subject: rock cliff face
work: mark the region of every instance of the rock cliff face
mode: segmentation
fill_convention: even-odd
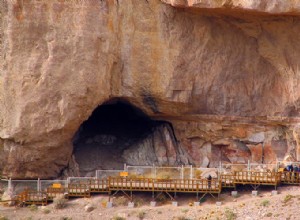
[[[5,175],[22,178],[47,178],[59,175],[65,170],[73,171],[77,163],[73,156],[73,137],[80,126],[100,104],[119,97],[140,109],[152,119],[166,121],[172,124],[177,147],[182,150],[175,152],[186,156],[179,162],[214,167],[219,161],[245,163],[248,159],[258,162],[273,162],[286,156],[300,160],[300,131],[299,127],[300,83],[299,59],[300,53],[300,20],[299,16],[300,1],[250,0],[246,1],[180,0],[103,0],[75,1],[17,0],[0,2],[0,110],[0,168]],[[146,143],[126,149],[122,154],[136,162],[136,151],[147,153]]]
[[[277,0],[162,0],[162,1],[175,7],[194,8],[214,9],[231,10],[249,11],[266,13],[283,14],[299,14],[300,10],[300,4],[298,0],[283,1]]]

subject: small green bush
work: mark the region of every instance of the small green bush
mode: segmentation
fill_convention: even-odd
[[[264,200],[260,203],[262,204],[260,205],[265,207],[269,206],[270,203],[269,200]]]

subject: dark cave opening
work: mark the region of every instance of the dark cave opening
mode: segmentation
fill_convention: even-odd
[[[156,128],[165,123],[160,121],[154,121],[139,109],[125,101],[119,99],[104,103],[103,105],[97,107],[92,114],[80,127],[73,140],[74,151],[75,159],[79,167],[80,175],[86,176],[93,175],[95,170],[100,169],[123,169],[124,163],[128,163],[128,159],[124,155],[124,151],[134,146],[138,145],[151,136],[156,129]]]

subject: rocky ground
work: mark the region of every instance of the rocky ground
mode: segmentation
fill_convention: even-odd
[[[195,219],[221,219],[236,220],[276,219],[285,220],[299,219],[300,212],[299,208],[300,202],[300,188],[296,186],[290,187],[280,187],[278,191],[279,195],[271,195],[271,188],[264,188],[259,191],[259,195],[254,198],[251,194],[251,189],[243,191],[239,190],[239,196],[236,198],[231,197],[229,190],[220,196],[221,206],[216,206],[216,199],[209,197],[199,206],[190,206],[190,203],[195,199],[194,195],[184,195],[180,194],[178,198],[178,207],[172,206],[170,200],[164,199],[155,207],[150,207],[151,196],[148,194],[136,194],[134,199],[136,208],[128,208],[126,199],[121,194],[114,199],[115,206],[112,208],[105,208],[108,197],[104,195],[98,195],[90,198],[69,200],[66,207],[62,209],[56,209],[52,203],[46,207],[29,207],[21,208],[0,206],[0,219],[18,219],[22,220],[37,219],[70,219],[75,220],[87,219],[120,220],[125,219],[130,220],[149,219],[169,219],[174,220]]]

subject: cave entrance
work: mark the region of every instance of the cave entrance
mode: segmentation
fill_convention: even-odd
[[[153,120],[139,109],[125,101],[120,99],[107,102],[96,108],[90,117],[80,127],[73,140],[74,152],[75,159],[79,167],[80,175],[85,176],[95,175],[94,171],[98,169],[123,169],[124,163],[135,165],[144,165],[161,164],[165,158],[161,158],[159,155],[162,151],[163,157],[167,157],[167,153],[165,149],[169,147],[166,139],[171,137],[165,137],[165,133],[170,136],[170,127],[167,122]],[[168,157],[166,161],[168,162]]]

